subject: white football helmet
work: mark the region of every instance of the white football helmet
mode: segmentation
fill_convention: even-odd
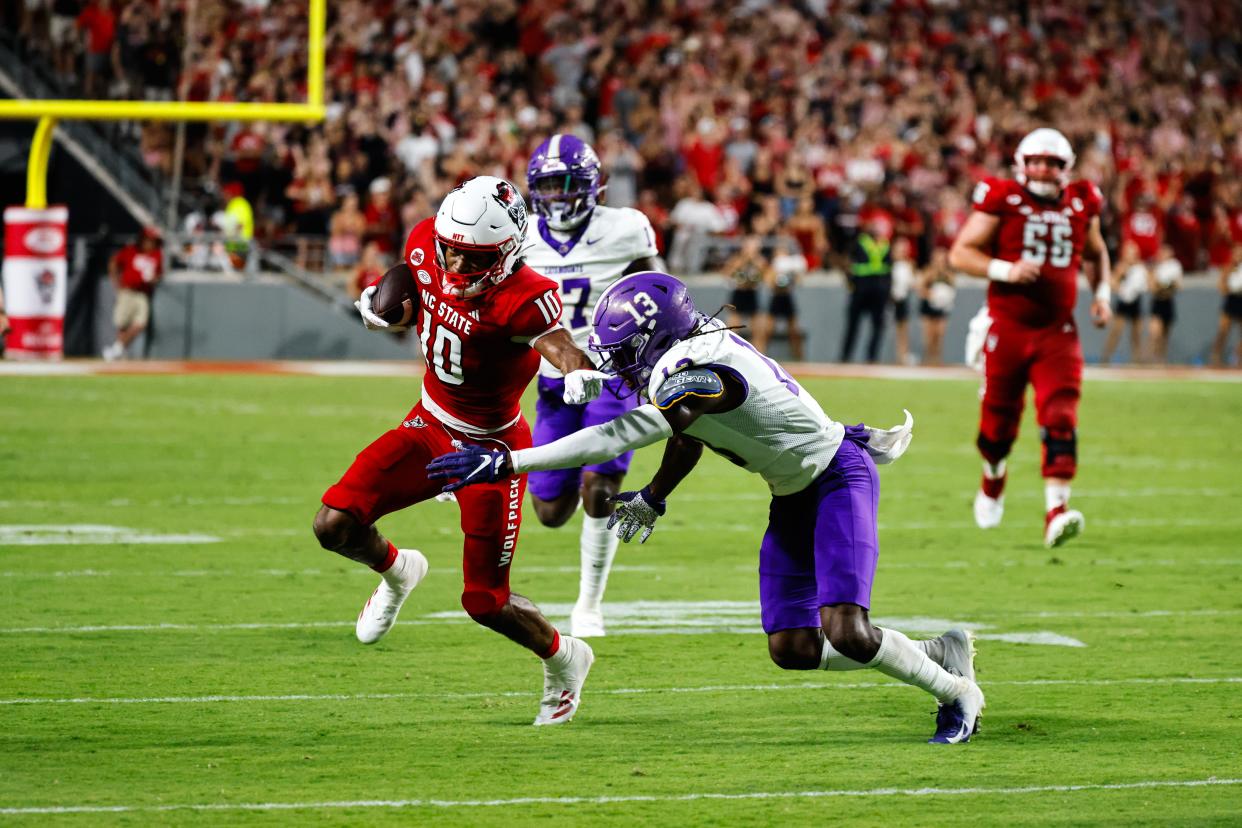
[[[1016,180],[1033,194],[1043,198],[1055,198],[1069,182],[1071,170],[1075,161],[1075,155],[1067,138],[1057,130],[1045,127],[1036,129],[1025,136],[1019,144],[1014,156]],[[1029,177],[1026,170],[1026,159],[1037,157],[1055,158],[1063,162],[1062,168],[1053,180],[1034,180]]]
[[[468,180],[449,193],[441,204],[434,223],[436,253],[434,267],[445,292],[460,298],[469,298],[504,280],[516,267],[526,232],[527,216],[524,200],[514,185],[503,179],[491,176],[479,176]]]

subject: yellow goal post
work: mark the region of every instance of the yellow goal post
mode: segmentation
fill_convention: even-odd
[[[110,120],[314,122],[325,118],[324,86],[325,64],[326,0],[309,0],[308,19],[309,29],[307,60],[307,102],[303,104],[186,102],[176,101],[56,100],[0,100],[0,120],[38,120],[28,162],[26,207],[40,209],[47,206],[46,189],[47,171],[54,130],[57,120]]]

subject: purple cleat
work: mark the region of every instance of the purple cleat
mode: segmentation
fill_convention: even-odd
[[[967,742],[978,732],[980,715],[985,703],[983,695],[977,684],[967,679],[963,679],[966,685],[962,693],[951,701],[940,704],[937,716],[937,730],[928,743],[939,744],[954,744]]]

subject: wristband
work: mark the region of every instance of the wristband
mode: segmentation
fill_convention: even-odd
[[[1101,279],[1100,284],[1096,287],[1094,295],[1096,301],[1106,303],[1110,302],[1111,296],[1111,288],[1107,280]]]
[[[991,280],[1001,282],[1009,282],[1013,263],[993,258],[990,261],[987,268],[987,277]]]

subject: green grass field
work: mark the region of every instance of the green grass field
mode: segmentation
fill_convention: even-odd
[[[469,622],[461,612],[457,508],[431,502],[383,520],[380,527],[401,545],[422,548],[433,567],[388,637],[369,649],[353,640],[352,621],[374,585],[374,574],[318,548],[309,528],[320,495],[370,439],[400,418],[417,397],[416,380],[200,375],[0,379],[0,822],[15,824],[524,824],[1199,825],[1242,824],[1242,478],[1242,384],[1149,381],[1088,383],[1081,419],[1081,466],[1073,503],[1087,515],[1086,535],[1052,555],[1041,546],[1043,497],[1032,416],[1013,455],[1005,526],[986,535],[973,527],[975,385],[963,381],[808,380],[807,385],[835,418],[889,426],[913,410],[917,436],[903,460],[882,470],[881,555],[873,613],[918,638],[962,622],[980,633],[979,679],[990,701],[979,737],[964,747],[927,746],[934,722],[931,699],[874,673],[784,673],[770,663],[758,622],[756,552],[767,509],[764,483],[711,456],[677,494],[649,544],[622,546],[607,598],[612,634],[594,642],[597,658],[578,717],[568,728],[531,728],[542,678],[535,657]],[[513,584],[562,621],[577,590],[577,521],[563,531],[540,528],[528,508]],[[640,453],[632,476],[643,483],[660,456],[656,448]]]

